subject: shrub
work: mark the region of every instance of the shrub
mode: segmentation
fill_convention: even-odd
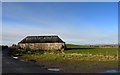
[[[7,45],[3,45],[1,46],[2,50],[7,49],[9,47]]]

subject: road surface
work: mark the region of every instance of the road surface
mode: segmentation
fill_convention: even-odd
[[[48,71],[48,70],[44,68],[39,65],[35,64],[31,62],[19,61],[21,60],[15,59],[13,58],[8,55],[9,50],[3,50],[2,55],[2,71],[3,75],[5,73],[55,73],[51,71]]]

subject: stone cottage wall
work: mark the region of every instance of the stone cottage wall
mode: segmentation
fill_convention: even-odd
[[[22,43],[18,44],[18,46],[24,49],[29,48],[33,50],[41,49],[42,50],[64,50],[65,46],[65,44],[63,43]]]

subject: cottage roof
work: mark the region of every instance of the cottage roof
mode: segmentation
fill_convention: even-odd
[[[21,41],[18,43],[65,43],[57,36],[28,36]]]

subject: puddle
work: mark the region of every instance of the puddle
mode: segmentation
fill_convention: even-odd
[[[13,57],[14,59],[18,59],[18,57]]]
[[[107,70],[102,72],[100,73],[120,73],[120,70]]]
[[[20,61],[26,62],[24,61],[26,60],[20,59],[17,57],[12,56],[12,58],[17,59]]]
[[[53,71],[57,72],[61,70],[58,68],[48,68],[49,71]]]

